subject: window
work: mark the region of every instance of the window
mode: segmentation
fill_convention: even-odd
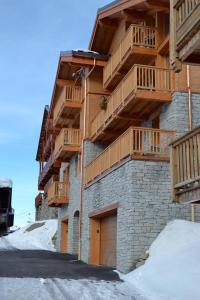
[[[75,175],[77,178],[79,171],[79,160],[77,155],[75,158]]]

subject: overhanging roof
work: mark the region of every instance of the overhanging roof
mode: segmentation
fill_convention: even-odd
[[[49,107],[47,104],[44,109],[42,123],[40,134],[38,146],[36,157],[36,161],[40,161],[41,160],[42,150],[42,145],[45,133],[46,123],[48,118],[49,112]]]

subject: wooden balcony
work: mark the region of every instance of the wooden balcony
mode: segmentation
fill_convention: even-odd
[[[54,109],[53,120],[53,125],[56,126],[64,126],[73,118],[80,112],[82,99],[82,88],[79,86],[72,86],[68,85],[70,86],[64,86],[56,104]]]
[[[200,0],[175,0],[173,10],[174,14],[173,16],[175,35],[175,51],[178,55],[178,57],[182,62],[191,63],[200,63],[200,42],[199,44],[200,36]]]
[[[104,68],[103,77],[103,82],[104,88],[111,88],[115,86],[120,81],[123,76],[130,68],[134,63],[141,64],[149,64],[152,60],[152,58],[155,58],[157,54],[157,43],[156,39],[157,33],[156,29],[151,27],[145,26],[136,25],[132,24],[129,28],[124,38],[121,42],[119,46],[110,58],[107,64]]]
[[[36,208],[40,206],[41,206],[43,199],[43,193],[38,193],[38,194],[35,198],[35,206]]]
[[[57,161],[55,161],[55,157],[54,153],[52,153],[49,158],[47,162],[45,164],[39,176],[38,183],[38,188],[39,190],[43,190],[45,186],[53,174],[58,174],[60,166],[61,166],[61,162]]]
[[[135,119],[142,120],[148,119],[149,115],[165,103],[171,101],[172,79],[171,73],[172,71],[168,69],[164,69],[151,66],[135,65],[134,66],[116,88],[108,99],[107,108],[106,110],[101,110],[94,119],[91,124],[91,136],[94,142],[99,139],[103,140],[106,136],[105,131],[112,130],[120,131],[121,129],[125,129],[129,127],[131,122]]]
[[[88,184],[99,176],[104,174],[108,171],[113,167],[123,161],[125,158],[130,157],[133,159],[142,160],[152,160],[169,161],[169,157],[170,155],[169,150],[169,145],[175,138],[175,131],[162,130],[158,129],[135,127],[131,127],[116,140],[106,149],[93,161],[85,168],[85,184]]]
[[[58,207],[63,205],[68,204],[69,199],[68,195],[69,195],[68,185],[65,183],[57,181],[58,182],[54,182],[49,186],[47,194],[48,196],[48,206],[51,207]]]
[[[77,152],[80,152],[81,148],[81,129],[65,128],[63,129],[62,129],[56,139],[55,143],[55,147],[54,151],[55,155],[55,160],[58,161],[62,162],[64,161],[68,161],[71,157],[73,155]]]
[[[172,175],[172,179],[173,199],[178,202],[187,202],[195,200],[200,200],[200,128],[197,128],[182,137],[177,140],[172,144],[171,155]]]

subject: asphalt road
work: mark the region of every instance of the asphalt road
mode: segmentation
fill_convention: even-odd
[[[73,279],[86,279],[95,280],[116,281],[120,281],[118,274],[111,269],[113,268],[103,267],[99,267],[88,265],[80,261],[78,261],[76,256],[46,251],[30,250],[13,250],[11,251],[0,251],[0,277],[17,278],[50,278]]]

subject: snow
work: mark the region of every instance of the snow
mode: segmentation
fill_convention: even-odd
[[[145,299],[152,300],[196,300],[200,299],[200,224],[182,220],[176,220],[169,223],[160,234],[150,247],[149,252],[149,257],[144,265],[128,274],[120,277],[134,287]]]
[[[138,296],[132,288],[131,286],[126,283],[120,282],[91,281],[89,280],[74,280],[52,279],[46,279],[22,278],[24,279],[16,278],[1,278],[0,283],[1,299],[10,300],[14,300],[18,299],[23,300],[39,300],[67,300],[65,299],[73,300],[139,300],[144,300]]]
[[[4,178],[0,178],[0,188],[2,188],[7,187],[12,188],[12,181],[10,179]]]
[[[53,244],[52,239],[56,233],[57,229],[57,220],[44,220],[46,221],[41,221],[33,223],[30,224],[12,233],[5,237],[0,238],[0,251],[3,250],[11,250],[15,249],[24,250],[41,250],[56,251]]]
[[[83,52],[87,53],[96,54],[98,55],[99,53],[91,50],[80,48],[79,49],[75,49],[72,51],[79,52]]]

